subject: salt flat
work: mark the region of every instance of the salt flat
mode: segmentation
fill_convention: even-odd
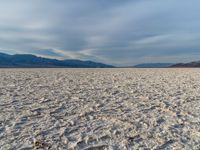
[[[18,149],[22,150],[41,149],[53,149],[51,150],[74,149],[82,150],[105,149],[123,150],[127,149],[152,150],[170,149],[181,150],[187,149],[194,150],[200,150],[200,69],[0,69],[0,150],[13,150]]]

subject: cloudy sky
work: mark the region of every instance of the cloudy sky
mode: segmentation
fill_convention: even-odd
[[[18,53],[29,53],[52,58],[63,59],[77,59],[97,61],[121,66],[126,65],[132,65],[140,63],[169,62],[186,62],[196,60],[200,60],[200,0],[0,0],[0,52],[13,54]]]

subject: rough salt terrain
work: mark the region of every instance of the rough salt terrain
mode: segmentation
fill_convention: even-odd
[[[0,69],[0,150],[31,150],[33,149],[68,150],[129,150],[200,150],[200,69]]]

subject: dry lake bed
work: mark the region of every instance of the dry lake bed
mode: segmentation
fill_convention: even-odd
[[[125,150],[200,150],[200,69],[0,69],[0,150],[30,150],[34,149],[49,150]]]

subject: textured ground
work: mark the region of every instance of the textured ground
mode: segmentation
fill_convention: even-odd
[[[164,149],[169,150],[173,149],[178,150],[200,150],[200,69],[43,69],[14,69],[10,70],[1,68],[0,73],[0,150],[13,150],[17,149],[24,150],[30,150],[36,148],[55,150],[69,149],[88,150],[114,149],[115,150],[135,149],[144,150],[160,150]]]

